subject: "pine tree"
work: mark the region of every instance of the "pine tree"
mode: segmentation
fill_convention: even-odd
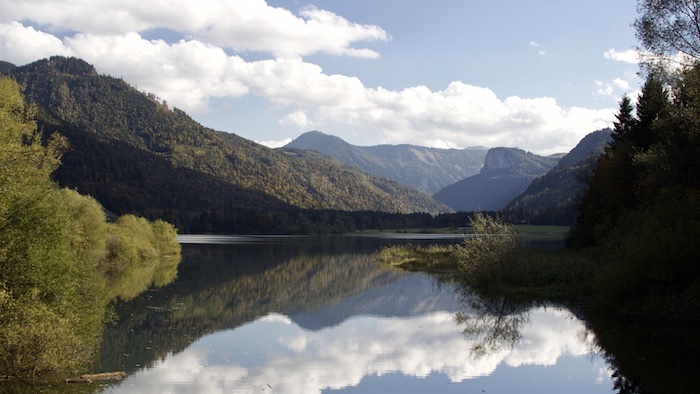
[[[660,140],[654,133],[654,123],[661,119],[668,117],[670,108],[669,96],[661,81],[652,74],[647,79],[642,89],[642,94],[639,96],[636,108],[637,112],[638,121],[630,134],[632,144],[640,150],[644,151]]]
[[[633,115],[634,107],[629,97],[625,94],[620,101],[620,106],[619,113],[615,116],[617,120],[614,124],[614,127],[612,135],[613,140],[611,143],[611,147],[613,148],[628,138],[631,133],[632,128],[636,125],[636,120]]]

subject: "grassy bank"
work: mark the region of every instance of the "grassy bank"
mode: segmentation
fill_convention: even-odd
[[[384,265],[411,271],[423,271],[443,275],[452,275],[453,279],[465,283],[477,291],[485,293],[499,293],[521,297],[542,298],[557,300],[572,298],[580,298],[580,294],[589,294],[596,264],[591,256],[560,249],[552,249],[518,248],[519,237],[524,236],[563,239],[565,227],[545,226],[510,226],[484,215],[477,214],[472,223],[471,235],[458,245],[436,245],[427,247],[407,246],[394,246],[381,249],[379,256],[379,262]]]

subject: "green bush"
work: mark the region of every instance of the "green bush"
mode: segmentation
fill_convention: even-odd
[[[150,223],[145,219],[131,215],[125,215],[109,226],[106,247],[107,251],[105,259],[100,263],[99,270],[107,282],[107,288],[111,297],[118,297],[125,300],[131,299],[152,285],[161,286],[173,280],[176,275],[177,266],[180,260],[181,248],[176,239],[176,231],[173,226],[160,220]]]
[[[49,176],[58,165],[61,150],[65,147],[65,139],[55,136],[42,146],[33,119],[33,108],[25,104],[18,85],[11,79],[0,77],[0,376],[27,377],[46,376],[51,372],[70,373],[86,367],[93,360],[106,319],[108,304],[111,298],[125,295],[132,297],[152,284],[163,285],[175,277],[180,251],[174,228],[165,222],[150,223],[144,219],[129,216],[121,218],[114,224],[107,223],[102,207],[93,198],[82,196],[75,191],[59,189]],[[115,272],[122,275],[116,290],[109,288]],[[120,288],[129,283],[128,291]]]
[[[513,227],[499,220],[480,213],[477,213],[471,221],[471,226],[473,230],[473,237],[466,239],[455,251],[456,257],[459,261],[458,270],[463,276],[467,277],[469,281],[482,286],[502,283],[506,276],[506,262],[517,249],[517,235]]]

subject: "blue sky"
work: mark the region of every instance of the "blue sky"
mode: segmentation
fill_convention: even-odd
[[[461,148],[469,146],[514,146],[542,154],[569,151],[585,134],[610,124],[622,93],[634,95],[640,87],[635,53],[636,41],[631,25],[636,15],[636,0],[574,2],[570,1],[404,0],[328,0],[306,1],[282,0],[151,0],[107,0],[88,2],[77,0],[0,0],[0,58],[20,65],[52,55],[78,56],[93,64],[100,73],[120,77],[144,91],[153,92],[173,106],[183,109],[204,125],[274,146],[310,130],[319,130],[358,145],[409,143],[428,146]]]

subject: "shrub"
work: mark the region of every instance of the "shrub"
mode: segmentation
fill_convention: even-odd
[[[490,217],[478,212],[471,221],[473,236],[466,239],[455,252],[459,261],[458,269],[469,281],[482,286],[491,286],[503,282],[507,274],[506,269],[506,262],[517,249],[517,235],[513,227],[495,218]]]

